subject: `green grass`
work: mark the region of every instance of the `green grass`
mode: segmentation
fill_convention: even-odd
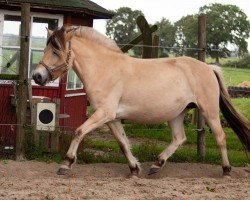
[[[244,116],[250,121],[250,98],[234,98],[236,99],[232,99],[233,103],[241,114]]]
[[[237,58],[221,58],[220,60],[220,64],[226,67],[222,67],[223,71],[223,73],[226,83],[227,86],[235,86],[244,81],[250,81],[250,69],[237,68],[227,67],[226,64],[227,63],[231,61],[235,61],[239,59]],[[215,59],[209,57],[207,58],[206,59],[206,63],[215,63]]]
[[[221,58],[220,57],[219,62],[221,65],[225,65],[226,63],[230,61],[235,61],[239,59],[237,58]],[[206,63],[210,64],[214,64],[216,61],[216,59],[215,58],[207,57],[206,58]]]
[[[225,79],[226,85],[229,86],[236,86],[244,81],[250,81],[250,71],[249,69],[245,69],[231,68],[224,67],[223,70],[223,75]]]
[[[118,143],[115,141],[100,141],[98,140],[94,141],[90,140],[86,140],[84,143],[84,146],[87,148],[96,148],[100,150],[107,151],[119,152],[120,150]]]

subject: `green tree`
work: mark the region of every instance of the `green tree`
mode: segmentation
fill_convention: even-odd
[[[178,47],[179,48],[175,49],[175,53],[178,55],[185,55],[195,57],[197,57],[197,51],[196,51],[191,48],[197,48],[198,38],[197,31],[198,33],[198,16],[196,15],[188,15],[183,17],[175,23],[176,35],[176,47]]]
[[[106,29],[106,34],[111,38],[118,44],[126,44],[137,35],[139,34],[139,31],[136,23],[136,19],[139,15],[143,15],[142,11],[138,10],[132,10],[131,8],[127,7],[120,7],[120,8],[114,11],[114,17],[107,22]],[[142,51],[138,52],[138,50],[134,53],[138,54]]]
[[[170,47],[174,46],[175,42],[175,38],[176,28],[169,20],[163,17],[161,20],[161,21],[156,22],[158,29],[156,32],[156,33],[159,37],[159,45],[161,46]],[[164,57],[169,56],[169,54],[171,51],[171,49],[165,48],[159,48],[159,57]]]
[[[200,8],[200,14],[207,14],[207,43],[210,47],[215,48],[225,48],[229,43],[234,44],[238,47],[240,56],[247,52],[247,43],[246,39],[249,38],[250,30],[250,24],[245,13],[241,9],[235,5],[225,5],[217,3],[206,5]],[[219,62],[219,56],[220,56],[217,52],[214,56],[216,57],[216,62]]]

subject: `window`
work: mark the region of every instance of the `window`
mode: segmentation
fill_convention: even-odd
[[[20,12],[8,11],[4,10],[0,10],[0,73],[9,74],[17,74],[18,72],[20,52],[20,35],[21,21]],[[46,27],[52,30],[58,27],[63,25],[63,16],[59,15],[42,14],[38,13],[31,13],[31,31],[30,46],[30,50],[29,59],[30,57],[29,66],[29,76],[31,77],[33,71],[35,67],[41,59],[43,55],[43,51],[47,41],[47,32]],[[59,82],[57,79],[54,83],[47,84],[50,86],[57,86]],[[33,80],[31,84],[35,84]]]
[[[82,89],[83,87],[83,85],[81,81],[76,74],[71,68],[68,72],[67,83],[67,90],[71,90]]]
[[[21,20],[20,16],[10,15],[4,15],[3,30],[2,44],[0,45],[1,49],[0,53],[1,57],[0,61],[0,73],[11,74],[17,74],[18,72],[19,63],[20,49],[20,30]]]
[[[31,77],[33,71],[38,63],[41,59],[42,58],[44,49],[46,45],[47,39],[47,32],[46,28],[48,28],[52,30],[56,29],[58,26],[58,19],[49,19],[45,18],[33,17],[33,21],[32,26],[30,46],[31,51],[30,58],[30,69],[29,73]]]

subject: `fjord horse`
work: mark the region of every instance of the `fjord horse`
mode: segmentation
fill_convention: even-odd
[[[166,161],[186,139],[183,124],[184,116],[191,104],[198,107],[215,136],[218,146],[221,152],[222,160],[223,175],[229,176],[231,168],[228,159],[226,143],[226,136],[221,125],[219,115],[219,108],[247,150],[250,151],[250,126],[248,121],[241,117],[232,104],[218,67],[213,67],[190,57],[147,59],[139,59],[128,56],[122,53],[117,45],[111,40],[91,28],[85,27],[63,27],[53,32],[49,31],[50,36],[45,49],[43,58],[34,71],[33,78],[37,84],[44,85],[48,82],[57,78],[72,68],[83,83],[90,102],[95,112],[86,122],[76,129],[75,134],[68,151],[64,162],[58,171],[58,174],[64,174],[71,169],[72,165],[76,160],[77,150],[79,144],[87,133],[106,123],[112,132],[127,160],[132,176],[138,176],[140,172],[140,165],[136,158],[132,155],[130,145],[121,123],[121,119],[125,119],[138,123],[151,124],[168,122],[171,129],[172,141],[168,147],[159,155],[156,161],[151,167],[149,174],[155,173],[163,167]]]

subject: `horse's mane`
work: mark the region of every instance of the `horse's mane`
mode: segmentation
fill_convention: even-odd
[[[113,40],[100,33],[96,30],[90,27],[82,26],[75,28],[75,36],[82,37],[92,41],[96,43],[106,47],[111,50],[118,52],[121,52],[120,48],[117,45]]]
[[[104,46],[109,49],[116,52],[122,52],[115,42],[111,39],[103,35],[94,29],[90,27],[82,26],[78,26],[80,27],[62,27],[62,28],[55,31],[53,33],[49,38],[47,42],[47,44],[51,43],[52,47],[56,50],[61,50],[65,49],[65,39],[63,36],[65,31],[72,29],[73,29],[74,33],[74,36],[85,38],[91,41],[100,45]]]

